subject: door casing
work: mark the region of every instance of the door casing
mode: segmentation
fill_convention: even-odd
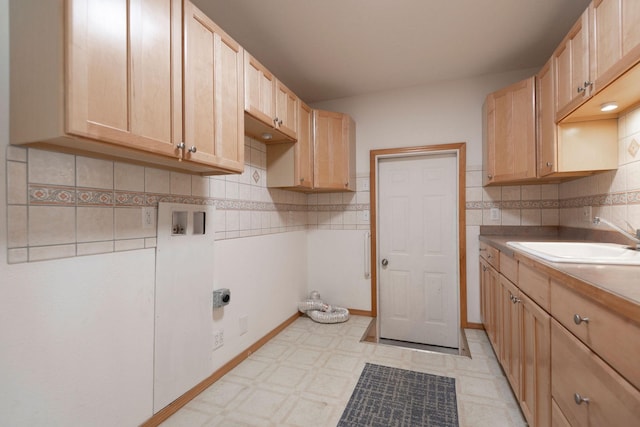
[[[371,240],[371,315],[376,318],[378,314],[378,264],[377,241],[378,228],[377,219],[377,174],[378,162],[379,158],[418,156],[427,154],[446,153],[456,153],[458,165],[458,204],[457,208],[459,220],[458,225],[459,281],[459,300],[460,326],[463,328],[476,326],[468,323],[467,318],[466,254],[466,227],[465,212],[466,200],[465,196],[466,190],[466,142],[457,143],[410,147],[370,150],[370,206]]]

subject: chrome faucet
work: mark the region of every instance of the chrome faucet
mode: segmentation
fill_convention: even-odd
[[[600,223],[603,223],[607,225],[634,242],[636,244],[634,248],[636,250],[640,250],[640,229],[635,230],[635,235],[634,235],[603,218],[595,216],[593,222],[596,226]],[[627,221],[627,226],[632,229],[631,225]]]

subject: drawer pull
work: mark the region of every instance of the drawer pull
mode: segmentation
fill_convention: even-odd
[[[579,395],[581,394],[575,393],[574,396],[574,400],[577,405],[579,405],[583,403],[588,404],[589,404],[590,400],[589,398]]]
[[[582,317],[578,314],[575,314],[573,318],[574,322],[576,325],[580,325],[582,322],[587,323],[589,322],[589,318],[587,317]]]

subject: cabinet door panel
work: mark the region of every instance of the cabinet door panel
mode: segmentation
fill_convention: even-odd
[[[343,115],[339,113],[315,110],[314,115],[315,127],[314,142],[315,149],[314,168],[314,186],[318,188],[337,189],[344,189],[345,177],[347,173],[343,135]]]
[[[512,297],[517,297],[518,291],[516,287],[510,282],[504,276],[500,275],[500,303],[502,311],[502,331],[500,347],[501,361],[507,377],[517,398],[520,394],[520,338],[521,334],[520,327],[520,314],[519,305],[513,302]]]
[[[596,0],[593,4],[593,27],[594,31],[593,44],[591,54],[591,66],[592,79],[597,83],[599,77],[613,66],[619,61],[622,55],[621,48],[621,41],[620,32],[621,28],[620,13],[620,0]]]
[[[549,60],[538,74],[536,87],[537,95],[537,109],[538,131],[537,140],[538,156],[538,173],[540,177],[548,175],[557,171],[557,127],[555,121],[555,113],[553,61]]]
[[[247,52],[245,50],[244,57],[245,79],[245,85],[247,89],[245,93],[245,111],[270,126],[274,126],[275,110],[275,87],[276,81],[274,76],[261,64]]]
[[[185,117],[184,135],[185,149],[184,156],[187,160],[238,172],[242,172],[244,163],[243,110],[242,49],[203,13],[190,3],[185,3],[185,37],[186,51],[184,60],[185,64]],[[188,151],[191,147],[195,147],[195,152]]]
[[[277,128],[284,133],[292,138],[297,139],[298,104],[298,99],[296,95],[285,86],[281,82],[277,81],[276,100],[276,117],[278,120]]]
[[[636,0],[622,0],[621,4],[622,28],[622,55],[625,56],[631,54],[636,57],[639,55],[638,50],[640,47],[640,25],[637,24],[640,22],[640,3]]]
[[[180,71],[181,51],[179,43],[180,32],[176,33],[176,26],[181,24],[180,2],[176,0],[167,0],[155,2],[125,1],[72,0],[68,3],[67,64],[67,133],[88,137],[162,154],[174,155],[173,145],[180,136],[181,120],[181,76]]]
[[[298,141],[294,146],[294,153],[296,170],[295,175],[295,179],[296,183],[305,188],[313,188],[313,165],[314,161],[313,142],[313,116],[311,108],[302,102],[300,102],[299,111]]]
[[[589,93],[589,87],[585,88],[584,84],[589,81],[589,33],[588,24],[589,10],[588,7],[562,42],[553,55],[556,85],[556,122],[560,120],[584,101]]]
[[[552,317],[520,291],[521,321],[521,359],[522,367],[520,403],[525,417],[530,425],[545,427],[551,424],[551,350],[550,343],[551,337],[550,327]]]

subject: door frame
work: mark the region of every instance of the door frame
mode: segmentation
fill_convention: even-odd
[[[466,231],[466,142],[457,143],[397,148],[370,150],[370,196],[371,258],[371,313],[373,318],[378,316],[378,285],[377,236],[378,232],[377,215],[378,208],[377,201],[377,177],[378,161],[383,158],[423,156],[423,155],[452,153],[456,154],[458,169],[458,203],[457,207],[458,213],[458,239],[459,287],[458,291],[459,299],[459,323],[461,328],[474,327],[474,325],[468,324],[467,317]]]

